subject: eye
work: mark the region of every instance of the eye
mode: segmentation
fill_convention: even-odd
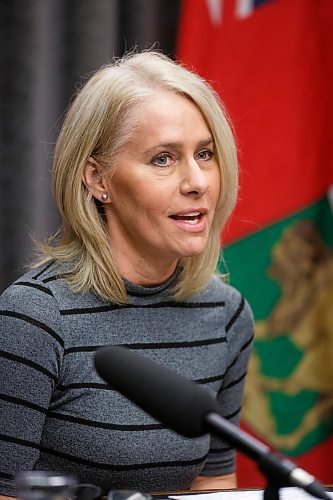
[[[160,153],[154,157],[151,163],[159,167],[167,167],[172,165],[175,161],[171,154],[167,153]]]
[[[205,149],[200,151],[197,153],[197,158],[200,160],[206,161],[211,159],[214,155],[213,151],[212,151],[209,149]]]

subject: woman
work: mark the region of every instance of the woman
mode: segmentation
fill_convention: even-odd
[[[45,261],[5,290],[0,302],[1,402],[1,495],[14,496],[13,478],[18,471],[31,469],[61,471],[73,474],[81,481],[99,484],[105,492],[111,489],[136,489],[148,491],[225,488],[236,485],[234,451],[228,444],[208,435],[197,439],[186,439],[165,428],[105,384],[93,368],[93,355],[97,347],[114,344],[125,345],[207,387],[219,399],[222,414],[232,422],[238,422],[245,374],[253,332],[251,310],[238,292],[214,275],[220,251],[220,232],[234,206],[237,190],[237,163],[234,139],[224,111],[217,97],[205,81],[159,53],[147,52],[126,57],[98,71],[79,92],[67,114],[56,147],[54,165],[54,189],[63,224],[59,238],[44,247]]]

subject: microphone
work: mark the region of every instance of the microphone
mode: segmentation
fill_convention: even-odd
[[[260,469],[267,477],[270,485],[277,489],[283,486],[294,486],[301,487],[313,496],[327,500],[331,498],[325,491],[321,484],[311,475],[286,458],[273,451],[266,445],[243,431],[220,415],[220,406],[206,389],[149,359],[121,346],[102,347],[96,351],[94,358],[96,371],[109,386],[118,391],[154,418],[181,435],[188,437],[198,437],[210,432],[222,438],[228,443],[244,453],[257,462]]]

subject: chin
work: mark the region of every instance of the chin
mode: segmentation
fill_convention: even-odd
[[[206,248],[207,245],[205,244],[203,245],[193,245],[193,246],[183,250],[181,257],[193,257],[198,256],[202,254]]]

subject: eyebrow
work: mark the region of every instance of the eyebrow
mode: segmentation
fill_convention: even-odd
[[[162,142],[153,146],[153,147],[146,151],[146,153],[149,153],[158,148],[175,149],[181,149],[183,143],[179,142]],[[201,140],[197,145],[198,148],[206,147],[211,144],[214,144],[214,141],[212,137],[209,137],[209,138]]]

